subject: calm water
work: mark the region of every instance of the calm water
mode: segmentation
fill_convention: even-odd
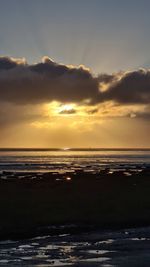
[[[99,150],[95,151],[93,150],[79,151],[63,150],[45,151],[47,150],[41,151],[31,151],[33,150],[28,151],[14,150],[16,151],[4,150],[0,150],[0,171],[6,170],[13,171],[49,171],[70,170],[74,171],[81,168],[87,169],[91,169],[96,170],[107,166],[111,167],[116,168],[122,165],[133,165],[150,164],[150,150]]]

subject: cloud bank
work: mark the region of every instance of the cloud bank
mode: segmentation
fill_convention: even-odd
[[[112,74],[101,74],[96,77],[87,69],[83,66],[78,67],[59,64],[53,61],[49,57],[44,57],[41,62],[34,64],[28,64],[25,59],[16,59],[9,57],[0,57],[0,102],[8,102],[14,104],[32,104],[47,103],[53,101],[58,101],[64,103],[68,102],[85,103],[96,105],[110,100],[120,104],[150,104],[150,70],[143,69],[132,71],[121,72]]]
[[[112,75],[105,75],[103,80],[104,81],[100,82],[101,89],[106,88],[106,90],[102,90],[102,94],[100,97],[100,101],[112,100],[118,103],[125,104],[149,104],[150,102],[150,70],[140,69],[141,70],[126,72],[119,73]],[[100,79],[102,79],[101,77],[100,75]]]
[[[42,62],[32,65],[28,65],[24,60],[7,58],[0,58],[0,97],[1,101],[5,101],[22,104],[30,104],[35,103],[50,102],[55,100],[62,102],[78,102],[82,101],[86,99],[92,99],[97,93],[98,85],[98,81],[92,75],[88,70],[83,67],[76,68],[71,66],[67,66],[53,62],[53,61],[46,57]]]

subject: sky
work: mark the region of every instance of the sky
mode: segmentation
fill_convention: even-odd
[[[0,0],[0,136],[0,147],[88,147],[119,148],[123,147],[144,148],[150,147],[150,140],[149,136],[150,128],[150,46],[150,0],[136,0],[79,0]]]

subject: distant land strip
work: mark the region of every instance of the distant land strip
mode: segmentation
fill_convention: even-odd
[[[150,148],[0,148],[0,151],[150,151]]]

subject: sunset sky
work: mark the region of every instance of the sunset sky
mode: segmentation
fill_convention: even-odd
[[[73,147],[134,148],[150,148],[150,25],[150,0],[141,1],[135,0],[125,1],[117,0],[8,0],[0,0],[0,147]]]

